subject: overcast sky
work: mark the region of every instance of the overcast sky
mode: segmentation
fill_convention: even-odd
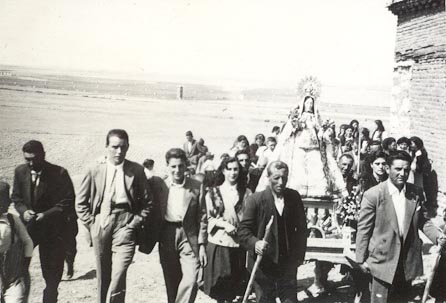
[[[120,71],[206,79],[238,80],[273,85],[294,85],[302,75],[314,74],[327,84],[343,84],[391,86],[396,19],[388,10],[384,0],[292,0],[288,1],[238,0],[138,0],[134,1],[124,0],[63,0],[0,0],[0,64],[26,65],[91,70]]]

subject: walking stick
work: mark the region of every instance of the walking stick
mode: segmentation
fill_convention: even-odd
[[[425,286],[424,292],[422,298],[421,303],[426,303],[426,302],[428,298],[434,277],[436,272],[439,265],[440,260],[441,256],[442,248],[441,246],[438,246],[435,257],[435,262],[432,271],[428,277],[428,279]],[[446,226],[443,231],[444,232],[446,232]]]
[[[247,303],[248,297],[251,291],[253,285],[256,272],[260,263],[262,259],[263,255],[258,255],[257,257],[251,273],[249,281],[244,295],[242,303]],[[274,216],[271,216],[271,218],[268,223],[266,227],[264,236],[263,240],[266,240],[269,235],[270,231],[274,218]]]

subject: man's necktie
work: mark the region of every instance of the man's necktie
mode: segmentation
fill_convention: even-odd
[[[115,183],[116,175],[116,168],[114,168],[112,179],[102,202],[100,211],[101,217],[101,224],[102,228],[105,228],[109,223],[111,211],[111,207],[112,201],[116,200],[115,199],[116,191],[116,181]]]

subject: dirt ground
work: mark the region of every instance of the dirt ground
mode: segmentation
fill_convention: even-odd
[[[243,134],[252,139],[259,131],[268,135],[273,125],[277,125],[287,117],[288,111],[293,104],[284,104],[226,101],[187,101],[151,100],[139,98],[119,98],[115,96],[99,97],[86,97],[79,93],[61,94],[55,90],[35,92],[31,89],[17,89],[0,85],[0,134],[2,141],[0,148],[0,178],[11,183],[14,167],[23,162],[21,148],[27,140],[36,139],[42,141],[46,149],[48,161],[68,168],[76,187],[82,173],[92,161],[104,153],[105,135],[110,128],[125,128],[130,136],[130,148],[127,158],[140,163],[146,158],[153,158],[155,162],[155,171],[163,175],[165,164],[163,157],[166,149],[182,146],[185,131],[192,130],[197,138],[203,137],[211,151],[218,155],[228,150],[236,136]],[[127,302],[165,302],[166,298],[163,277],[156,248],[150,256],[137,253],[128,274]],[[94,302],[96,297],[96,276],[93,250],[86,244],[82,228],[78,238],[78,254],[75,265],[75,274],[72,280],[61,282],[59,289],[59,302],[72,302],[81,303]],[[335,289],[331,294],[310,302],[353,302],[353,288],[349,283],[341,282],[342,277],[337,266],[329,275],[329,280]],[[31,302],[41,302],[41,296],[44,285],[41,275],[37,249],[31,265],[32,285]],[[298,275],[299,288],[302,289],[312,284],[313,262],[300,267]],[[354,118],[343,115],[342,110],[333,118],[344,123]],[[196,302],[213,302],[206,296],[200,292]],[[427,268],[431,258],[427,255]],[[363,117],[369,121],[374,117]]]

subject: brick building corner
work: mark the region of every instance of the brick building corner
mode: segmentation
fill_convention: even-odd
[[[446,192],[446,21],[445,0],[392,0],[388,8],[398,19],[396,36],[395,61],[392,95],[390,133],[397,138],[402,135],[409,136],[418,136],[423,139],[426,148],[433,163],[433,167],[437,172],[440,191]]]

